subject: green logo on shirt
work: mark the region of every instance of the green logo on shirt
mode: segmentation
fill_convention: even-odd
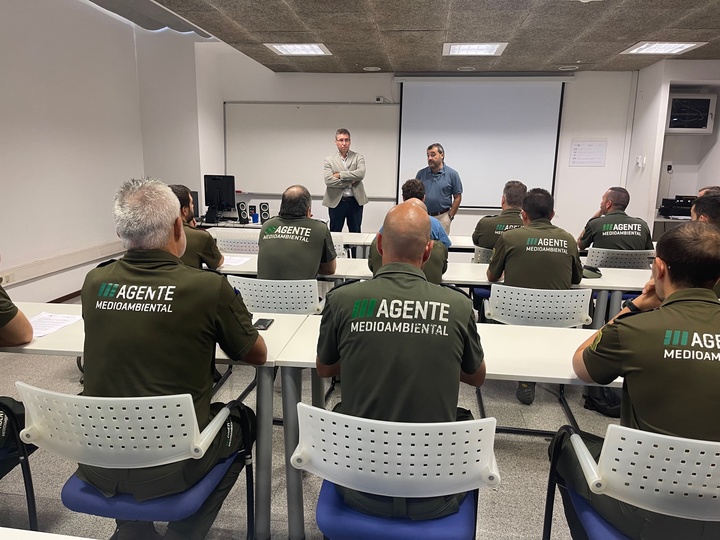
[[[666,346],[671,345],[676,346],[678,345],[683,346],[687,346],[688,342],[689,332],[687,331],[671,330],[666,330],[664,338],[664,345]]]
[[[100,297],[107,297],[114,298],[119,287],[119,284],[107,283],[102,283],[99,290],[98,295]]]
[[[527,241],[526,245],[538,245],[538,238],[528,238]]]
[[[372,317],[374,313],[377,302],[377,299],[359,299],[355,301],[351,317],[352,318]]]
[[[265,234],[272,234],[276,231],[277,227],[278,226],[268,226],[265,230]]]
[[[499,225],[496,225],[496,231],[503,231],[505,227],[505,226],[501,224],[497,224]]]
[[[603,224],[602,229],[604,231],[609,231],[613,229],[613,225],[611,224]]]

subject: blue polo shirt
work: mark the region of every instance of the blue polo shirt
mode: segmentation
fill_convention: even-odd
[[[458,174],[459,173],[445,164],[437,173],[433,173],[429,166],[417,172],[416,178],[423,182],[425,189],[425,203],[428,209],[428,213],[439,213],[447,211],[451,208],[453,195],[463,193],[462,183]]]

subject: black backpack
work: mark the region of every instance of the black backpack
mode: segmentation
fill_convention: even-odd
[[[602,386],[586,386],[583,395],[585,399],[584,409],[594,410],[606,416],[614,418],[620,418],[621,389]]]

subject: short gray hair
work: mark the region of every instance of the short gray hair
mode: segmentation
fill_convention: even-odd
[[[279,214],[282,217],[305,217],[308,209],[311,208],[312,200],[310,193],[303,185],[293,185],[286,189],[282,196]]]
[[[169,241],[173,233],[173,224],[180,214],[178,199],[170,188],[159,180],[146,177],[141,179],[133,179],[124,183],[115,194],[113,213],[117,233],[126,249],[163,249]]]

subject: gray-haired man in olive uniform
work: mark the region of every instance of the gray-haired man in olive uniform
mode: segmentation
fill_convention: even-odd
[[[652,268],[652,278],[639,297],[625,303],[621,312],[579,347],[572,360],[573,368],[579,378],[589,383],[608,384],[618,377],[624,377],[621,406],[621,425],[683,438],[720,441],[720,424],[714,414],[720,399],[720,304],[711,289],[720,276],[720,230],[710,224],[693,222],[670,229],[659,240]],[[720,538],[720,523],[680,519],[640,509],[606,496],[591,493],[567,437],[563,434],[556,437],[552,447],[553,452],[560,452],[557,470],[561,478],[561,492],[565,501],[568,487],[584,497],[602,517],[628,538],[677,539]],[[584,537],[571,504],[568,500],[565,509],[574,539]],[[603,439],[589,434],[581,434],[596,457],[600,455]]]
[[[342,401],[339,410],[345,414],[381,420],[405,422],[446,422],[458,419],[457,403],[460,381],[479,387],[485,379],[485,367],[472,304],[469,298],[457,291],[428,282],[421,270],[431,251],[429,216],[420,205],[407,201],[390,210],[385,219],[382,232],[378,236],[378,249],[383,258],[383,265],[371,280],[337,287],[328,294],[322,320],[317,350],[317,370],[320,377],[342,376]],[[394,499],[374,496],[341,488],[346,503],[360,511],[373,514],[407,516],[417,519],[435,518],[456,512],[463,495],[417,499]]]
[[[213,382],[212,367],[216,341],[232,360],[259,365],[266,361],[266,345],[259,335],[241,298],[222,275],[185,266],[179,258],[185,250],[186,240],[177,198],[167,186],[155,179],[127,181],[117,192],[114,205],[115,228],[128,251],[122,259],[104,264],[88,273],[82,288],[82,308],[85,327],[84,356],[85,360],[84,395],[125,397],[190,393],[193,397],[199,428],[203,429],[223,404],[211,403]],[[233,412],[203,458],[143,469],[116,470],[80,465],[78,474],[108,496],[118,493],[129,493],[139,500],[147,500],[184,491],[199,481],[220,460],[235,453],[242,443],[239,418]],[[197,513],[183,520],[169,523],[165,539],[204,539],[240,471],[240,464],[233,465]],[[114,539],[158,538],[151,522],[119,521]]]
[[[505,184],[501,200],[502,211],[500,215],[486,216],[479,220],[472,235],[472,241],[476,246],[487,249],[493,249],[500,235],[506,231],[522,226],[521,207],[523,199],[527,192],[527,188],[522,182],[515,180],[510,180]]]

